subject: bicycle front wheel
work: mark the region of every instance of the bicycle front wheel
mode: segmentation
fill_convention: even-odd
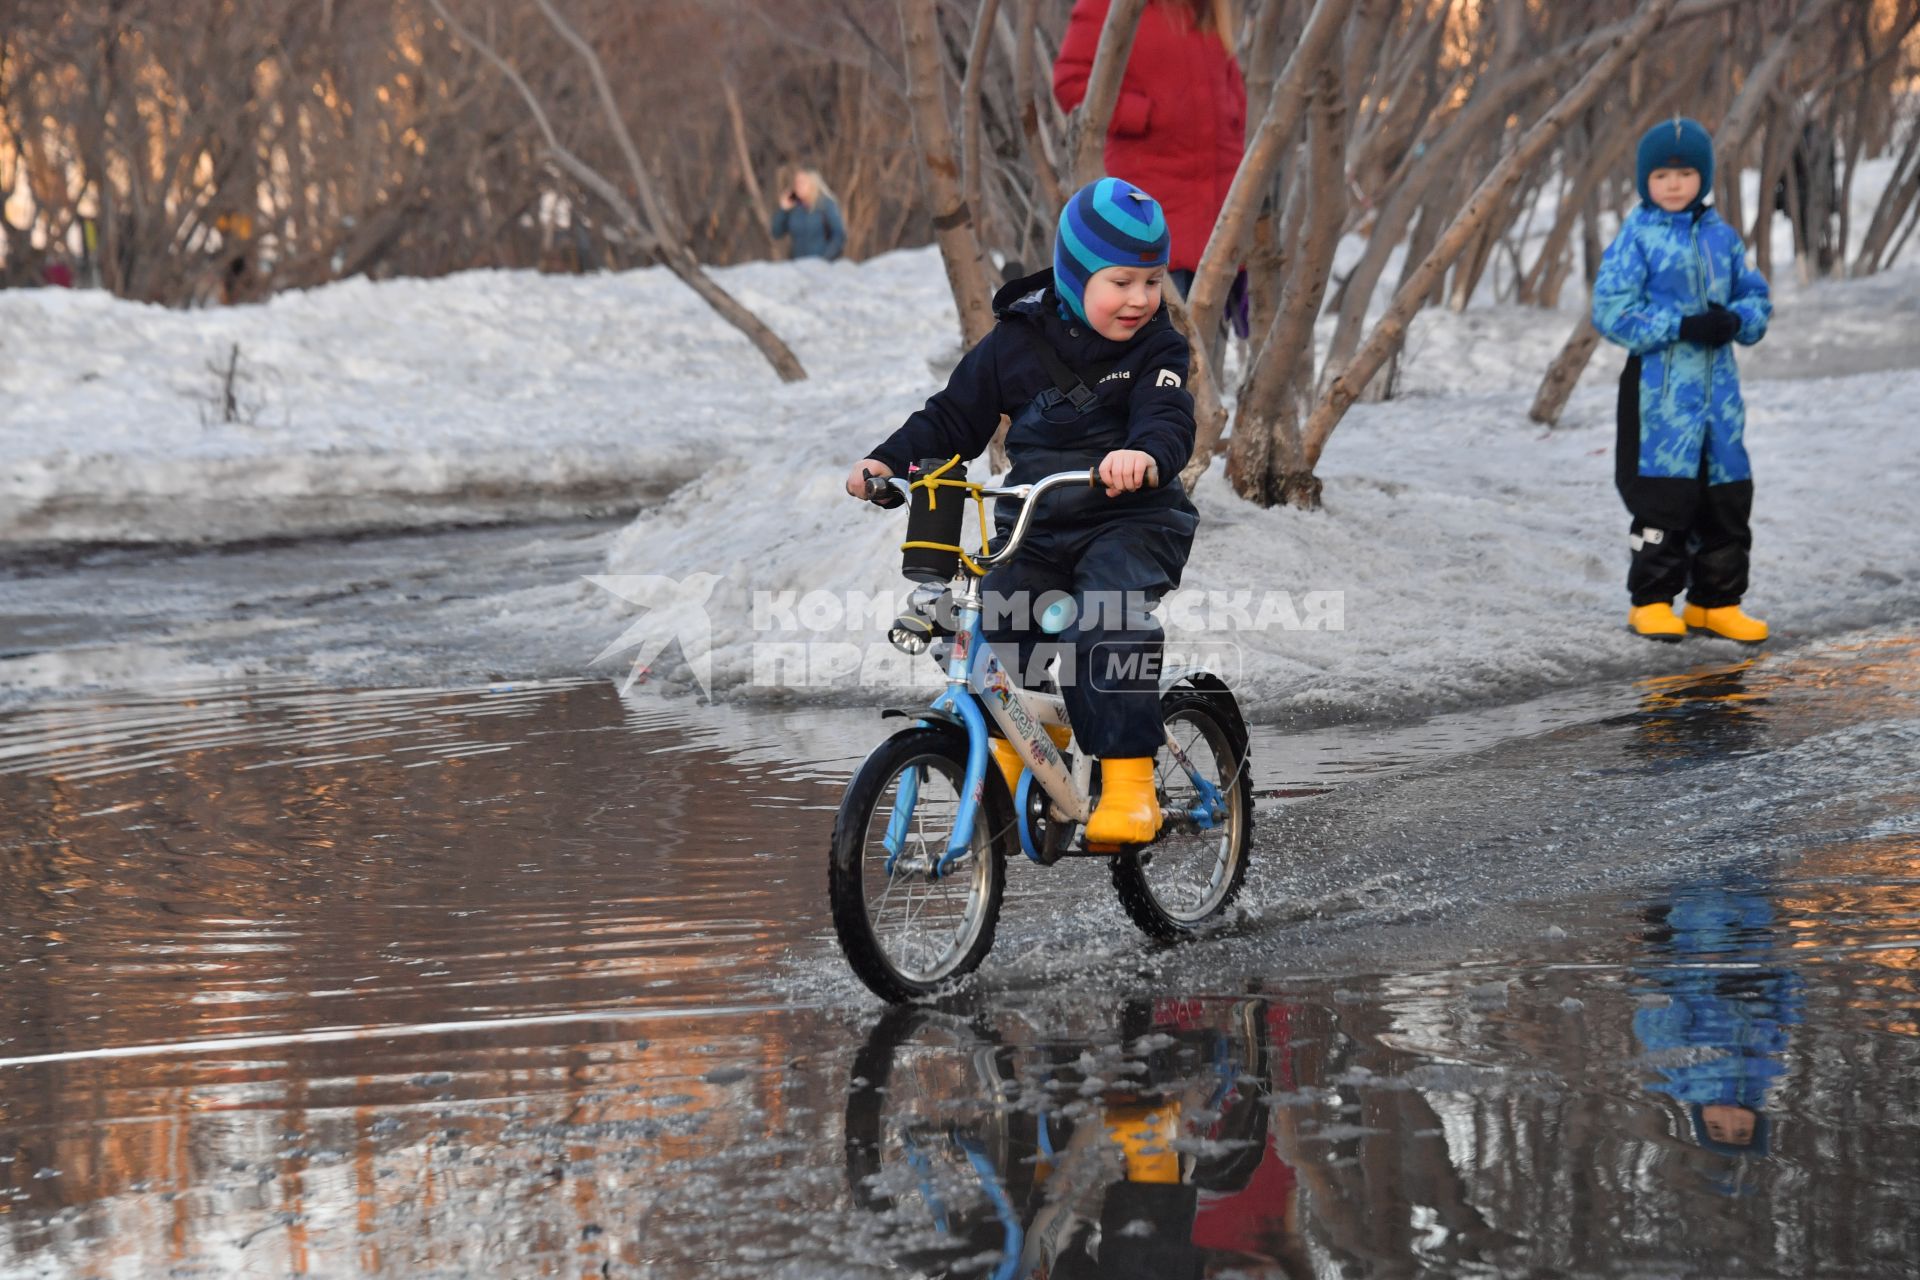
[[[989,778],[964,851],[942,874],[935,874],[956,827],[965,777],[966,739],[946,729],[920,728],[897,733],[872,753],[850,783],[838,812],[829,865],[829,897],[838,940],[855,974],[882,999],[895,1003],[927,999],[943,992],[981,963],[991,945],[1004,890],[1006,839],[1012,823],[1003,789]]]

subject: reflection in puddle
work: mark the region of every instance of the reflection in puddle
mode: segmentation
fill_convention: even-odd
[[[919,1272],[972,1273],[984,1255],[999,1252],[993,1276],[1186,1276],[1229,1261],[1240,1267],[1300,1261],[1294,1214],[1298,1178],[1282,1150],[1287,1143],[1275,1099],[1293,1092],[1292,1006],[1261,999],[1132,1001],[1122,1010],[1115,1043],[1003,1040],[992,1027],[926,1011],[895,1011],[876,1022],[854,1064],[845,1121],[848,1184],[858,1205],[877,1217],[902,1266]]]
[[[1857,1018],[1854,988],[1869,957],[1830,950],[1811,963],[1790,944],[1786,906],[1755,875],[1732,874],[1647,900],[1607,897],[1580,902],[1582,927],[1560,945],[1580,963],[1482,962],[1421,972],[1260,986],[1229,996],[1130,998],[1114,1013],[1058,999],[966,1015],[914,1011],[876,1018],[852,1069],[845,1123],[848,1184],[874,1235],[902,1269],[944,1276],[1362,1275],[1412,1273],[1589,1274],[1686,1269],[1707,1258],[1710,1274],[1906,1274],[1915,1244],[1909,1197],[1920,1180],[1920,1117],[1911,1106],[1920,1037]],[[1874,927],[1913,941],[1911,920]],[[1905,890],[1920,886],[1909,847]]]
[[[1647,1087],[1685,1107],[1695,1140],[1706,1150],[1742,1157],[1766,1156],[1769,1135],[1768,1094],[1786,1069],[1790,1027],[1799,1022],[1804,979],[1779,963],[1775,908],[1763,884],[1742,876],[1716,883],[1686,886],[1669,902],[1649,910],[1646,940],[1651,953],[1642,990],[1647,993],[1634,1017],[1633,1031],[1659,1078]]]

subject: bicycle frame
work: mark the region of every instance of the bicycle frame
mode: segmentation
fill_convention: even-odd
[[[929,874],[935,879],[945,876],[969,849],[989,766],[989,733],[982,705],[998,725],[1004,737],[1021,748],[1027,769],[1015,805],[1024,811],[1031,785],[1039,785],[1050,799],[1055,819],[1084,823],[1090,815],[1091,758],[1082,751],[1072,775],[1044,726],[1069,724],[1063,696],[1024,689],[1008,673],[983,636],[982,576],[962,571],[954,605],[959,621],[946,662],[946,687],[927,708],[938,718],[964,727],[969,739],[966,769],[955,823],[946,848]],[[1223,793],[1194,767],[1169,730],[1165,738],[1171,755],[1195,785],[1201,802],[1180,816],[1208,830],[1227,816]],[[889,853],[885,869],[890,876],[902,851],[918,796],[919,771],[911,769],[901,780],[883,844]],[[1052,484],[1083,479],[1074,473],[1062,473],[1028,487],[1019,495],[1029,499],[1001,551],[986,559],[990,565],[1010,555],[1021,541],[1041,492]],[[1023,849],[1032,861],[1041,862],[1022,813],[1015,815]],[[1162,692],[1188,673],[1163,673],[1160,683]],[[997,495],[1017,491],[987,490]]]
[[[965,727],[969,741],[966,773],[953,832],[931,875],[936,878],[946,875],[969,848],[990,762],[987,744],[989,736],[983,704],[1009,742],[1019,745],[1028,767],[1016,803],[1024,808],[1030,785],[1040,785],[1051,801],[1055,818],[1084,823],[1090,814],[1091,757],[1082,752],[1071,774],[1044,726],[1069,724],[1063,697],[1019,687],[983,636],[980,580],[968,575],[954,604],[962,623],[946,661],[947,685],[928,709]],[[1201,829],[1210,829],[1226,817],[1225,795],[1193,765],[1169,731],[1166,747],[1198,790],[1200,802],[1182,815]],[[885,840],[889,874],[902,848],[917,796],[918,774],[909,774],[902,782]],[[1033,862],[1042,860],[1030,841],[1025,820],[1017,819],[1024,851]]]

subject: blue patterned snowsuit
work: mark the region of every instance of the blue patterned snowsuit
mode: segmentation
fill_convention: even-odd
[[[1630,351],[1620,390],[1617,484],[1633,518],[1634,565],[1628,581],[1636,605],[1671,599],[1690,581],[1691,602],[1708,608],[1737,603],[1746,590],[1752,475],[1744,442],[1745,413],[1732,346],[1712,347],[1678,339],[1681,320],[1719,303],[1741,322],[1735,341],[1750,346],[1764,337],[1773,310],[1765,277],[1747,265],[1741,236],[1709,207],[1670,212],[1644,201],[1629,214],[1604,257],[1594,289],[1592,318],[1600,333]]]

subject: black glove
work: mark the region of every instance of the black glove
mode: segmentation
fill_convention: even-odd
[[[1678,336],[1681,340],[1711,347],[1723,346],[1735,338],[1741,326],[1739,317],[1718,303],[1712,303],[1706,312],[1684,317],[1680,323]]]

